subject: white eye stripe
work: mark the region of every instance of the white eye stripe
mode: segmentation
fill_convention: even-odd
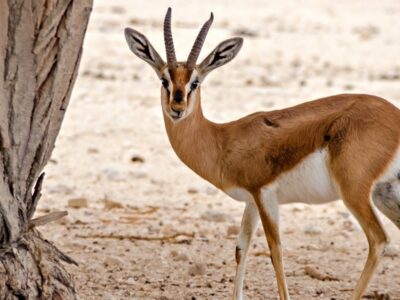
[[[168,83],[168,87],[167,85],[166,90],[170,92],[171,90],[172,83],[171,80],[171,76],[170,76],[168,68],[166,68],[162,74],[161,78],[164,78]]]
[[[192,84],[194,81],[198,80],[198,74],[196,70],[193,70],[193,71],[190,78],[185,87],[186,92],[189,93],[190,93]],[[200,85],[200,80],[199,83]]]
[[[170,82],[171,82],[171,78],[168,68],[166,68],[166,69],[163,73],[163,77],[169,81]]]

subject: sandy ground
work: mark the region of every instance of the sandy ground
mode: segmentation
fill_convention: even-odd
[[[162,22],[168,3],[163,1],[96,0],[86,39],[80,72],[66,117],[51,162],[48,166],[43,196],[36,215],[67,209],[70,216],[41,229],[47,237],[79,262],[79,267],[70,266],[81,299],[229,299],[233,290],[235,241],[243,207],[196,176],[177,159],[168,142],[163,125],[159,96],[160,84],[151,68],[130,53],[124,39],[123,28],[129,26],[145,33],[164,57]],[[232,63],[213,72],[202,86],[204,112],[209,119],[220,122],[234,119],[252,112],[285,107],[323,96],[345,92],[359,92],[376,94],[400,105],[400,0],[330,1],[326,0],[272,1],[185,1],[169,3],[173,8],[173,30],[178,58],[185,59],[201,24],[214,12],[215,20],[202,52],[202,58],[222,40],[237,35],[244,37],[245,41],[242,51]],[[339,200],[329,205],[311,206],[296,204],[281,207],[285,267],[292,299],[348,299],[362,268],[367,252],[367,243],[363,234]],[[247,271],[245,292],[248,299],[277,299],[277,288],[263,233],[260,227],[251,246]],[[400,233],[387,219],[381,218],[392,240],[390,251],[384,256],[366,295],[367,299],[400,299]],[[305,271],[310,268],[318,271],[326,280],[311,278]],[[139,239],[177,236],[166,240],[143,240]],[[375,292],[388,296],[375,297]]]

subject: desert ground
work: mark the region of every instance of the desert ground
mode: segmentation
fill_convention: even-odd
[[[50,162],[47,167],[42,200],[39,204],[37,216],[53,211],[68,210],[69,216],[40,228],[43,234],[80,264],[68,268],[75,280],[79,298],[85,300],[96,299],[231,299],[235,269],[234,250],[244,204],[233,200],[197,176],[179,161],[169,144],[164,128],[160,103],[160,83],[152,69],[131,53],[126,44],[122,29],[128,26],[143,32],[165,58],[162,30],[163,17],[169,5],[173,10],[173,31],[178,59],[185,60],[201,25],[213,10],[215,18],[199,59],[205,57],[221,40],[236,36],[244,37],[244,46],[234,61],[212,73],[202,85],[202,103],[206,117],[216,122],[232,120],[256,111],[279,109],[328,95],[343,93],[365,93],[378,95],[400,106],[400,0],[368,0],[340,1],[320,0],[274,1],[255,0],[241,1],[178,1],[96,0],[86,37],[80,71],[68,110]],[[368,250],[368,244],[362,231],[340,200],[327,205],[313,206],[302,204],[285,205],[280,208],[285,267],[291,297],[295,300],[322,299],[348,299],[362,269]],[[277,285],[261,225],[252,243],[248,260],[245,289],[246,299],[277,299]],[[400,231],[380,214],[391,241],[364,299],[400,299]]]

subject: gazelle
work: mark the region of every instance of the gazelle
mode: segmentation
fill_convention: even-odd
[[[186,62],[177,62],[171,31],[171,11],[169,7],[164,22],[164,36],[166,49],[167,63],[163,60],[144,35],[133,29],[125,28],[125,37],[132,52],[145,61],[154,69],[161,82],[161,101],[166,130],[172,147],[180,159],[196,173],[235,199],[246,203],[235,253],[237,263],[233,299],[243,299],[243,285],[246,257],[251,239],[260,219],[267,239],[276,276],[280,299],[290,299],[284,272],[279,228],[278,205],[284,203],[302,202],[313,203],[326,203],[341,198],[363,228],[369,244],[369,252],[365,266],[350,299],[360,299],[365,291],[378,262],[379,257],[388,239],[375,212],[372,203],[400,228],[400,110],[385,100],[371,95],[347,94],[333,96],[316,100],[285,109],[268,112],[258,112],[225,124],[216,124],[203,117],[201,105],[201,84],[211,71],[231,61],[241,49],[243,39],[231,38],[220,43],[200,64],[195,64],[213,19],[213,14],[200,30]]]

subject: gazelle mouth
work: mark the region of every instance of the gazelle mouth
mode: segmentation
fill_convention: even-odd
[[[185,111],[179,111],[172,109],[171,110],[170,115],[174,120],[178,120],[179,119],[183,116],[184,112]]]

